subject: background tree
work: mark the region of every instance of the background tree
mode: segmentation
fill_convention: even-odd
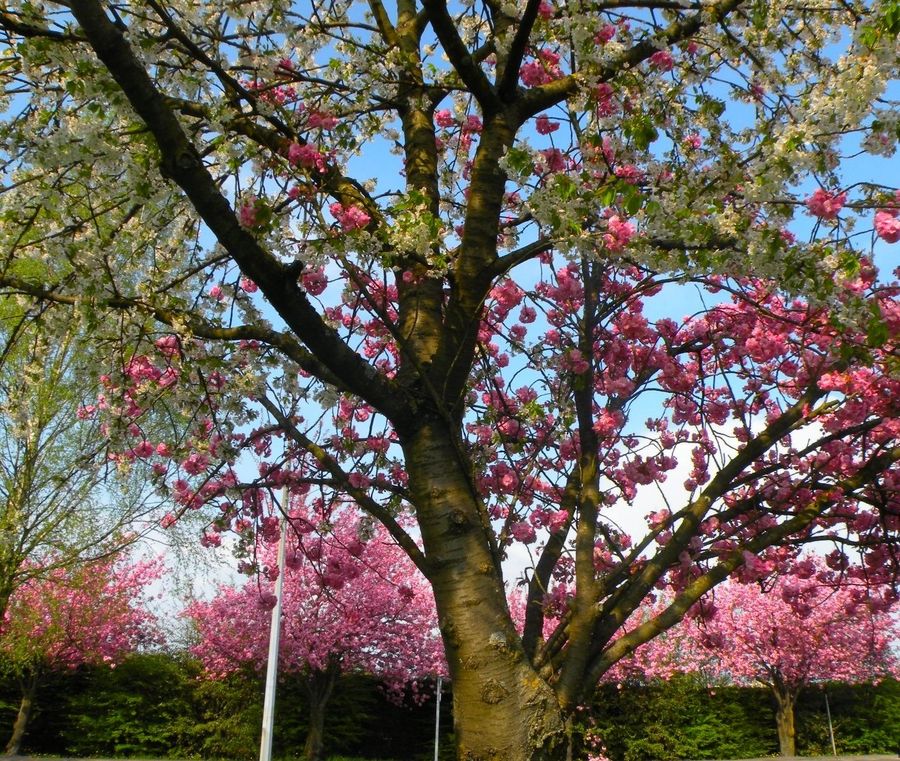
[[[2,669],[18,678],[22,691],[20,708],[5,753],[12,756],[18,754],[35,701],[42,675],[48,671],[101,663],[112,664],[139,646],[154,643],[156,639],[155,623],[145,604],[146,587],[160,576],[161,568],[158,562],[130,562],[120,558],[103,560],[73,568],[57,567],[46,573],[36,574],[17,588],[10,600],[0,631],[0,651],[3,661]]]
[[[714,593],[698,603],[696,614],[637,652],[631,664],[646,678],[668,678],[674,673],[696,672],[709,686],[766,684],[775,700],[779,748],[783,756],[796,756],[795,704],[803,689],[816,682],[864,683],[900,676],[900,661],[895,649],[898,631],[893,609],[898,599],[893,588],[869,589],[858,577],[836,587],[830,574],[815,559],[807,559],[792,572],[764,585],[733,580],[716,589]]]
[[[381,523],[432,584],[454,692],[457,743],[464,758],[519,761],[564,758],[572,716],[615,662],[676,623],[703,594],[742,567],[752,578],[791,570],[799,545],[822,539],[837,544],[833,567],[864,561],[879,582],[896,570],[897,494],[896,288],[877,277],[870,241],[900,241],[898,201],[870,164],[861,182],[847,157],[859,152],[888,156],[896,147],[897,112],[888,95],[898,58],[887,6],[753,3],[459,3],[423,0],[242,5],[175,0],[121,3],[75,0],[66,6],[13,4],[0,17],[11,54],[2,76],[10,104],[1,136],[9,147],[1,205],[5,292],[93,315],[97,340],[113,356],[97,411],[117,440],[120,463],[151,462],[177,504],[168,522],[215,502],[217,519],[241,534],[266,519],[256,487],[316,485],[325,510],[352,500]],[[525,629],[518,635],[507,607],[504,560],[528,556]],[[622,637],[618,629],[656,589],[670,586],[672,604]],[[143,423],[165,409],[184,433],[161,442]],[[682,492],[659,493],[681,457],[692,465]],[[688,318],[667,313],[689,291]],[[652,500],[647,520],[621,522]],[[259,479],[242,463],[257,459]],[[397,517],[415,515],[416,532]]]
[[[303,756],[311,761],[321,761],[327,703],[341,674],[355,671],[379,676],[395,698],[402,700],[410,684],[417,690],[419,680],[443,672],[432,594],[424,579],[382,528],[371,533],[350,510],[335,516],[326,539],[309,533],[321,517],[305,510],[292,516],[292,539],[299,539],[286,563],[283,594],[281,647],[279,653],[279,674],[302,674],[308,698],[309,728]],[[250,666],[262,671],[266,666],[272,605],[275,601],[270,584],[249,580],[242,588],[222,587],[211,602],[193,602],[187,610],[200,640],[192,649],[212,678],[221,678]],[[259,559],[268,578],[278,574],[275,545],[263,543]],[[266,538],[277,541],[277,530]]]
[[[813,576],[808,578],[795,574],[777,579],[769,590],[732,582],[716,591],[715,602],[718,612],[693,631],[712,652],[712,673],[739,682],[757,681],[770,687],[776,702],[776,719],[780,751],[783,756],[795,756],[795,703],[800,692],[813,682],[828,681],[849,683],[876,682],[886,677],[900,675],[900,662],[894,649],[898,631],[891,607],[897,598],[891,594],[885,599],[870,595],[863,589],[825,586]]]
[[[156,501],[144,482],[147,473],[118,471],[107,462],[108,446],[100,422],[83,412],[85,400],[95,403],[98,389],[94,359],[97,355],[87,343],[87,329],[69,314],[63,326],[41,311],[24,308],[12,299],[0,299],[0,537],[0,618],[17,587],[35,577],[111,555],[132,544],[151,525]]]

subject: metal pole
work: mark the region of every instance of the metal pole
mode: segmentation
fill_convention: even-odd
[[[276,580],[275,590],[276,602],[272,610],[268,653],[260,751],[260,761],[271,761],[274,718],[275,695],[277,676],[283,582],[285,567],[285,554],[286,516],[288,508],[288,487],[284,486],[282,492],[282,512],[277,559],[279,574]]]
[[[434,748],[434,761],[438,761],[439,755],[440,718],[441,695],[442,689],[442,676],[437,676],[436,693],[436,712],[435,725]]]
[[[824,692],[827,717],[831,744],[834,756],[837,756],[835,741],[828,697],[826,689]]]

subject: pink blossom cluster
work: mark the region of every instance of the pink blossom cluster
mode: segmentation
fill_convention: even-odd
[[[345,206],[339,202],[334,202],[329,207],[329,211],[339,224],[344,232],[351,232],[356,230],[363,229],[371,223],[371,216],[362,209],[355,205]]]
[[[522,65],[519,72],[522,83],[527,87],[536,87],[554,81],[562,76],[559,54],[547,48],[542,48],[534,53],[534,57]]]
[[[55,558],[47,557],[49,569],[34,576],[16,589],[11,598],[0,628],[0,654],[8,666],[27,669],[39,663],[49,668],[74,669],[84,664],[113,665],[142,645],[154,645],[162,639],[156,620],[146,607],[147,588],[163,574],[163,566],[159,560],[133,561],[122,558],[105,559],[72,567],[51,568]]]
[[[877,235],[888,243],[895,243],[900,241],[900,189],[895,194],[894,202],[888,207],[879,209],[875,212],[874,228]]]
[[[292,514],[295,542],[288,552],[285,569],[276,566],[277,529],[270,542],[261,542],[256,546],[257,565],[265,580],[251,580],[241,588],[221,587],[213,601],[192,603],[185,612],[198,631],[199,643],[193,648],[211,677],[220,678],[247,665],[262,669],[267,656],[269,611],[275,601],[272,582],[283,573],[283,633],[279,657],[283,673],[327,670],[330,664],[340,664],[341,670],[363,670],[384,678],[399,696],[405,683],[444,669],[431,592],[426,582],[382,528],[371,534],[361,526],[352,510],[325,516],[298,505]]]
[[[819,187],[813,194],[806,199],[805,204],[810,214],[823,220],[835,220],[846,202],[847,198],[847,192],[831,193]]]
[[[300,144],[295,142],[290,144],[288,148],[287,157],[291,165],[313,170],[324,174],[328,170],[327,161],[327,156],[320,151],[317,147],[309,143]]]

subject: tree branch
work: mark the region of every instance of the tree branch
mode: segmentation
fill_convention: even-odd
[[[108,18],[97,0],[72,0],[72,11],[98,57],[103,62],[154,136],[162,156],[161,173],[179,185],[201,217],[246,275],[255,282],[288,325],[335,376],[344,379],[344,385],[391,419],[405,418],[406,408],[390,381],[383,377],[342,341],[334,329],[325,323],[295,280],[286,275],[285,266],[261,246],[254,236],[240,226],[232,208],[221,192],[174,114],[131,49],[123,34]]]

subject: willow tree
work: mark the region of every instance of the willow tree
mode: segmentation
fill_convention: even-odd
[[[896,287],[878,277],[870,247],[900,240],[898,204],[870,161],[861,180],[852,155],[894,153],[898,112],[888,97],[897,66],[895,3],[628,2],[340,1],[73,0],[7,5],[0,18],[8,45],[4,60],[3,288],[65,320],[66,308],[85,316],[111,359],[100,398],[85,409],[106,424],[119,466],[150,462],[176,505],[165,524],[214,503],[206,545],[235,530],[241,552],[276,524],[258,488],[313,488],[323,510],[352,501],[386,528],[432,584],[453,686],[457,743],[463,759],[560,759],[568,752],[570,718],[602,675],[634,648],[677,622],[701,595],[736,571],[764,577],[790,569],[799,544],[832,541],[836,570],[857,563],[880,582],[896,568],[897,494]],[[506,607],[507,557],[525,561],[526,620],[519,635]],[[672,588],[672,604],[622,637],[617,630],[660,585]],[[161,440],[144,421],[164,413],[184,431]],[[682,486],[660,490],[681,457],[691,468]],[[257,458],[259,478],[240,463]]]

